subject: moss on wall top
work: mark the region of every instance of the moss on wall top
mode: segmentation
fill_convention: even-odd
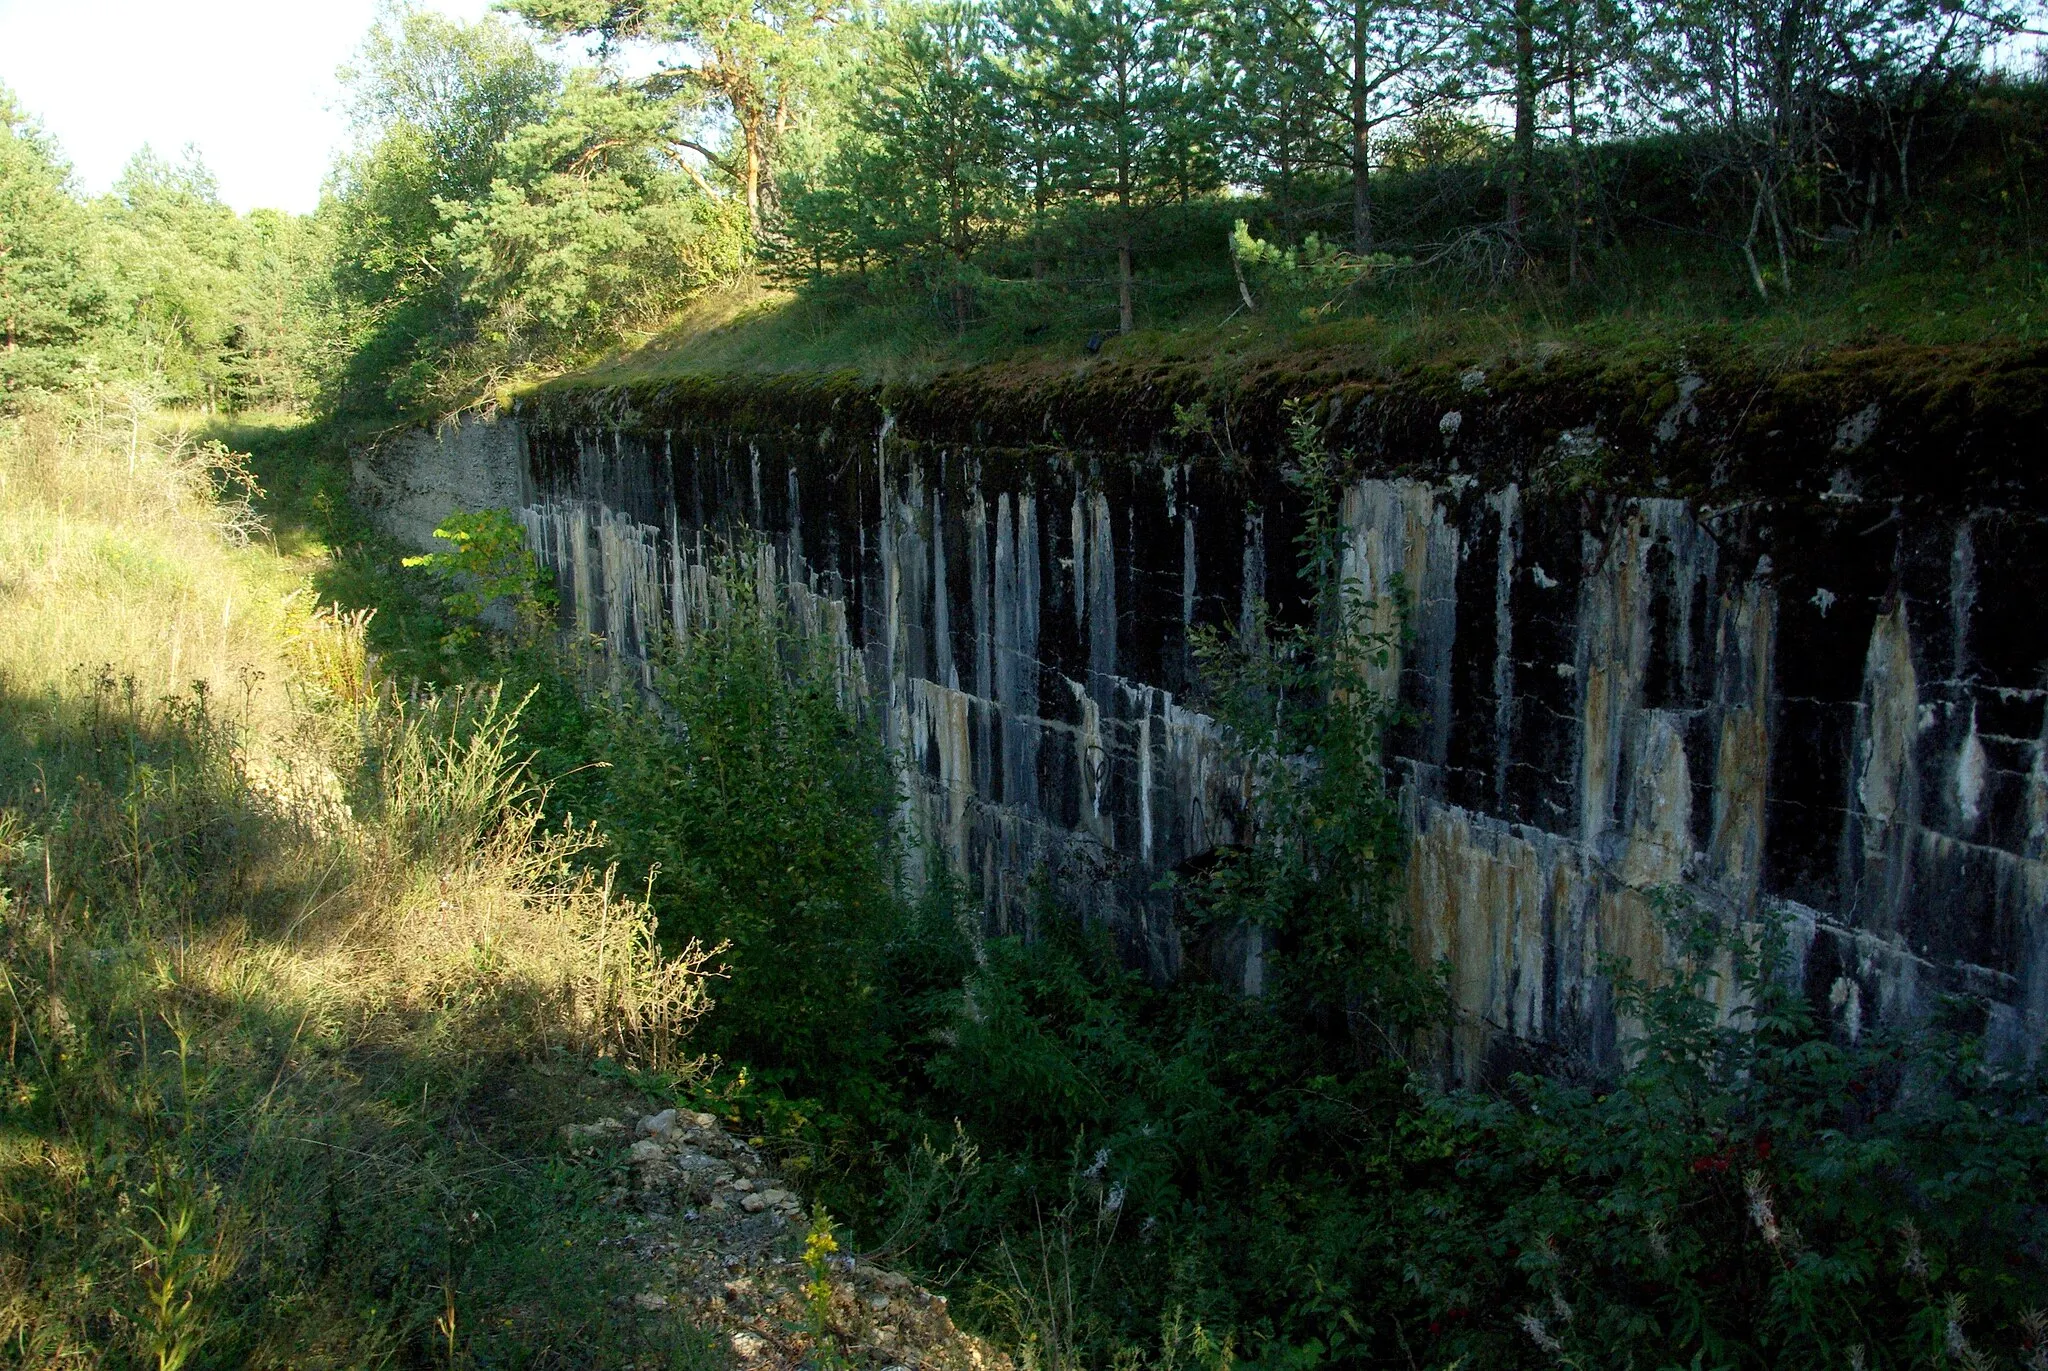
[[[1433,366],[1372,372],[1341,352],[1304,353],[1240,366],[1155,360],[985,365],[951,370],[917,382],[876,383],[852,373],[698,375],[605,386],[563,377],[517,400],[520,417],[543,428],[588,426],[803,434],[823,444],[871,436],[891,417],[903,439],[997,447],[1038,447],[1258,466],[1283,454],[1290,406],[1309,416],[1365,470],[1442,478],[1464,475],[1564,491],[1730,497],[1902,496],[1948,503],[2039,504],[2048,460],[2048,349],[1884,344],[1776,361],[1728,352],[1676,356],[1660,361],[1581,348],[1543,351],[1486,369]]]

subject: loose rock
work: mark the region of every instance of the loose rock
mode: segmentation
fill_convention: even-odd
[[[813,1331],[814,1309],[803,1288],[812,1275],[802,1260],[803,1227],[788,1221],[802,1208],[802,1196],[765,1165],[755,1147],[728,1134],[712,1114],[666,1110],[640,1118],[631,1130],[612,1119],[562,1130],[577,1143],[605,1139],[634,1166],[633,1184],[614,1187],[606,1199],[623,1212],[622,1234],[606,1241],[631,1253],[637,1270],[653,1275],[658,1288],[618,1297],[618,1304],[649,1316],[679,1318],[723,1334],[747,1371],[803,1371],[828,1360],[858,1371],[1012,1371],[1010,1358],[954,1327],[944,1305],[904,1276],[863,1262],[835,1261],[827,1277],[833,1288],[824,1346]]]

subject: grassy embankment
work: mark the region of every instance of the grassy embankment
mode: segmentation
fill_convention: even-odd
[[[1926,347],[2032,347],[2048,340],[2048,290],[2035,252],[2010,252],[1967,241],[1968,220],[1928,218],[1925,236],[1881,245],[1859,262],[1821,262],[1792,299],[1762,303],[1710,255],[1672,243],[1610,267],[1613,277],[1568,288],[1533,282],[1492,290],[1454,290],[1420,274],[1344,293],[1337,317],[1304,320],[1299,312],[1338,296],[1291,290],[1257,315],[1242,314],[1228,272],[1191,275],[1130,335],[1057,323],[1058,302],[994,313],[963,336],[937,325],[923,302],[874,296],[847,282],[807,290],[748,280],[707,294],[671,323],[572,369],[593,386],[703,373],[852,370],[880,380],[912,379],[948,367],[1008,361],[1026,365],[1079,361],[1091,333],[1101,333],[1100,358],[1196,363],[1223,371],[1292,354],[1346,352],[1366,365],[1396,371],[1429,362],[1482,365],[1559,350],[1668,354],[1688,345],[1789,357],[1880,340]]]
[[[7,1048],[0,1142],[0,1357],[16,1365],[701,1365],[704,1345],[670,1316],[615,1308],[621,1274],[599,1241],[617,1220],[599,1201],[615,1178],[559,1153],[557,1125],[622,1110],[626,1087],[590,1068],[599,1055],[652,1067],[675,1061],[704,983],[686,970],[656,969],[647,917],[574,860],[590,838],[547,825],[512,743],[512,703],[475,691],[398,698],[365,653],[362,617],[318,608],[313,583],[372,573],[317,542],[289,506],[324,493],[287,484],[270,503],[287,532],[273,540],[252,509],[239,460],[168,431],[107,432],[87,413],[46,406],[0,424],[0,967]]]
[[[1696,199],[1682,141],[1615,144],[1604,229],[1575,274],[1566,251],[1551,242],[1507,276],[1459,251],[1475,192],[1469,168],[1387,175],[1378,191],[1396,266],[1366,272],[1247,268],[1255,309],[1246,310],[1225,244],[1233,221],[1246,218],[1256,233],[1293,241],[1266,223],[1273,208],[1260,199],[1202,199],[1161,210],[1140,255],[1137,332],[1117,336],[1113,293],[1085,258],[1035,277],[1021,259],[979,286],[971,326],[955,328],[949,304],[891,269],[778,283],[754,279],[703,294],[678,316],[599,355],[556,360],[548,370],[600,385],[686,374],[850,370],[878,380],[912,380],[940,369],[986,363],[1075,364],[1095,338],[1102,358],[1186,363],[1226,376],[1250,364],[1313,354],[1342,354],[1362,369],[1396,372],[1426,364],[1489,365],[1571,350],[1626,357],[1703,350],[1785,360],[1876,342],[1968,350],[2035,348],[2048,339],[2048,222],[2035,189],[2043,173],[2039,125],[2048,87],[2009,81],[1984,92],[1952,144],[1896,220],[1805,244],[1788,284],[1774,276],[1768,301],[1757,296],[1730,232]]]

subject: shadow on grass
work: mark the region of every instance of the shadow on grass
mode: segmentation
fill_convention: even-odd
[[[602,1201],[623,1179],[608,1162],[575,1158],[556,1143],[559,1126],[640,1108],[639,1098],[570,1051],[532,1049],[503,1033],[486,973],[429,1009],[391,1011],[337,938],[333,914],[376,876],[325,828],[334,814],[250,780],[243,744],[202,693],[153,702],[103,671],[60,697],[0,691],[0,940],[8,1050],[0,1120],[0,1333],[19,1364],[566,1367],[715,1365],[705,1334],[630,1302],[641,1278],[607,1242],[621,1221]]]

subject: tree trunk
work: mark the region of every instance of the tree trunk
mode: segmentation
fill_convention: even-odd
[[[1049,274],[1044,242],[1044,224],[1048,201],[1047,184],[1049,169],[1045,158],[1034,153],[1032,176],[1032,214],[1030,226],[1032,245],[1032,280],[1043,281]]]
[[[1791,251],[1785,224],[1785,216],[1781,214],[1777,196],[1773,195],[1769,203],[1770,218],[1781,274],[1781,292],[1788,296],[1792,293],[1792,274]]]
[[[1584,186],[1579,160],[1579,150],[1575,144],[1572,151],[1573,159],[1571,177],[1571,221],[1569,245],[1568,281],[1573,284],[1580,282],[1582,271],[1582,221],[1584,217]]]
[[[1130,239],[1127,231],[1119,244],[1118,256],[1119,332],[1123,334],[1134,332],[1133,279],[1133,257]]]
[[[1514,165],[1511,172],[1505,225],[1510,234],[1519,238],[1523,232],[1534,180],[1537,86],[1535,66],[1534,0],[1514,0],[1512,20],[1514,47],[1514,93],[1515,103],[1513,149]]]
[[[743,125],[742,132],[745,159],[744,170],[744,194],[750,230],[758,234],[761,225],[760,196],[762,164],[761,132],[758,115]]]
[[[1128,334],[1134,330],[1134,312],[1132,294],[1132,226],[1134,214],[1134,154],[1132,134],[1133,108],[1130,90],[1130,56],[1120,43],[1114,64],[1117,154],[1117,200],[1119,212],[1118,279],[1119,311],[1119,333]],[[1120,4],[1116,13],[1123,14]]]
[[[1568,282],[1575,285],[1580,281],[1582,270],[1582,233],[1585,210],[1584,148],[1579,117],[1579,69],[1575,22],[1568,31],[1565,58],[1565,86],[1570,162],[1570,187],[1571,215]]]
[[[1370,127],[1367,120],[1368,7],[1364,0],[1354,0],[1351,87],[1351,143],[1353,251],[1362,256],[1370,254],[1374,248],[1370,185]]]
[[[1759,179],[1757,196],[1753,204],[1752,219],[1748,234],[1740,246],[1754,287],[1762,300],[1768,303],[1770,298],[1767,286],[1754,253],[1754,243],[1760,228],[1764,207],[1762,185]]]
[[[1283,141],[1276,156],[1276,167],[1279,177],[1276,195],[1276,218],[1291,231],[1295,220],[1292,176],[1293,172],[1293,159],[1291,153],[1291,143]]]

